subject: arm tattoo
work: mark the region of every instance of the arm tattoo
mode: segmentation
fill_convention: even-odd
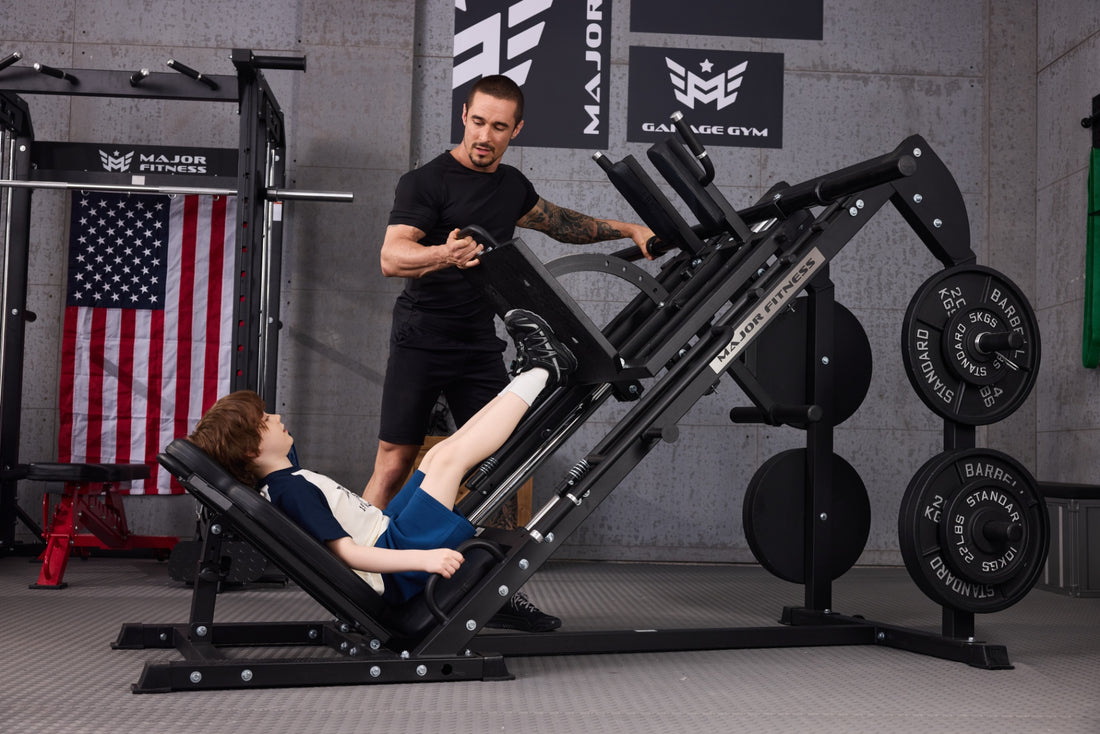
[[[573,244],[587,244],[626,237],[623,233],[606,222],[578,212],[555,205],[542,199],[516,223],[520,226],[541,231],[561,242]]]

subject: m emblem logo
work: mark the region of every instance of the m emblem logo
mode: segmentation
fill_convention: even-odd
[[[670,58],[665,57],[676,99],[693,110],[696,102],[704,103],[715,102],[717,111],[723,109],[736,101],[743,77],[748,65],[747,60],[726,71],[709,78],[701,77]],[[709,73],[714,65],[707,59],[699,64],[703,73]]]
[[[133,151],[125,154],[121,154],[116,150],[112,155],[100,149],[99,154],[102,165],[105,171],[112,172],[125,172],[129,170],[134,155]]]

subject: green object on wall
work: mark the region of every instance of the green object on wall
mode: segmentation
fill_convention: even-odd
[[[1100,291],[1100,221],[1100,148],[1091,148],[1088,178],[1085,289],[1083,342],[1082,359],[1085,367],[1094,368],[1100,364]]]

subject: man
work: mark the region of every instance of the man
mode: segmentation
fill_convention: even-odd
[[[460,145],[400,178],[381,251],[381,269],[386,277],[406,277],[406,286],[395,303],[386,376],[383,391],[378,448],[373,473],[362,494],[371,504],[384,508],[410,474],[438,397],[444,395],[457,426],[461,426],[508,382],[501,355],[505,344],[496,337],[492,307],[466,282],[461,270],[477,266],[482,244],[457,234],[466,225],[479,225],[498,241],[511,240],[516,226],[538,230],[562,242],[584,244],[628,237],[648,256],[646,245],[654,233],[643,225],[595,218],[556,206],[540,197],[529,180],[517,169],[501,162],[502,156],[523,127],[523,93],[513,81],[501,74],[482,78],[473,87],[461,112],[465,131]],[[528,630],[561,623],[537,610],[518,594],[510,611],[507,607],[493,625]]]

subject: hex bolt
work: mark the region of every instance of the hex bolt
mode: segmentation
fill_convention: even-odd
[[[941,219],[937,218],[933,220],[933,225],[935,228],[939,228],[943,226],[943,222]]]
[[[922,154],[922,150],[919,148],[914,148],[912,153],[914,157],[920,158]]]
[[[240,675],[242,681],[247,683],[253,679],[253,672],[249,669],[243,669]]]
[[[823,522],[827,521],[828,517],[827,513],[822,512],[819,516],[819,519]]]
[[[474,631],[477,627],[477,622],[473,619],[469,619],[465,624],[466,629],[469,631]]]
[[[359,652],[358,647],[356,646],[352,646],[348,651],[348,655],[351,656],[357,656]]]
[[[222,531],[222,526],[219,524],[213,524],[210,529],[213,535],[220,535]]]
[[[349,645],[350,644],[346,641],[342,641],[339,646],[342,651],[346,651]]]
[[[821,364],[826,366],[830,364],[830,360],[828,356],[822,356],[821,359]]]
[[[369,672],[370,676],[375,678],[380,677],[382,671],[380,667],[376,665],[371,667]]]
[[[529,568],[529,561],[526,559],[521,559],[518,564],[520,569],[525,570]]]
[[[549,543],[553,543],[555,539],[555,536],[553,532],[547,533],[546,540]]]
[[[920,204],[923,200],[923,195],[919,193],[915,193],[917,194],[914,194],[913,199],[914,203]]]
[[[318,639],[319,633],[317,629],[310,629],[307,635],[309,639],[314,640]]]
[[[851,206],[848,211],[850,215],[850,216],[854,217],[858,215],[859,211],[856,206]]]
[[[369,644],[371,650],[378,651],[381,647],[381,642],[377,639],[372,639]]]
[[[197,684],[201,682],[203,677],[201,672],[197,671],[194,671],[189,674],[189,679],[192,684]]]
[[[411,656],[408,650],[403,650],[400,654],[400,658],[403,659],[407,659]]]
[[[195,634],[200,637],[205,637],[208,633],[208,629],[205,625],[200,625],[195,628]]]
[[[416,673],[419,677],[423,677],[427,675],[428,670],[426,665],[418,665],[416,669]]]
[[[509,597],[509,589],[507,585],[501,585],[498,589],[498,595],[502,597]]]
[[[885,640],[886,635],[883,631],[879,631],[876,635],[876,639],[881,642]]]
[[[858,209],[862,209],[865,207],[865,203],[863,199],[858,199],[856,202],[856,206]]]
[[[168,637],[167,633],[162,631],[159,635],[159,640],[163,642],[167,641]]]

